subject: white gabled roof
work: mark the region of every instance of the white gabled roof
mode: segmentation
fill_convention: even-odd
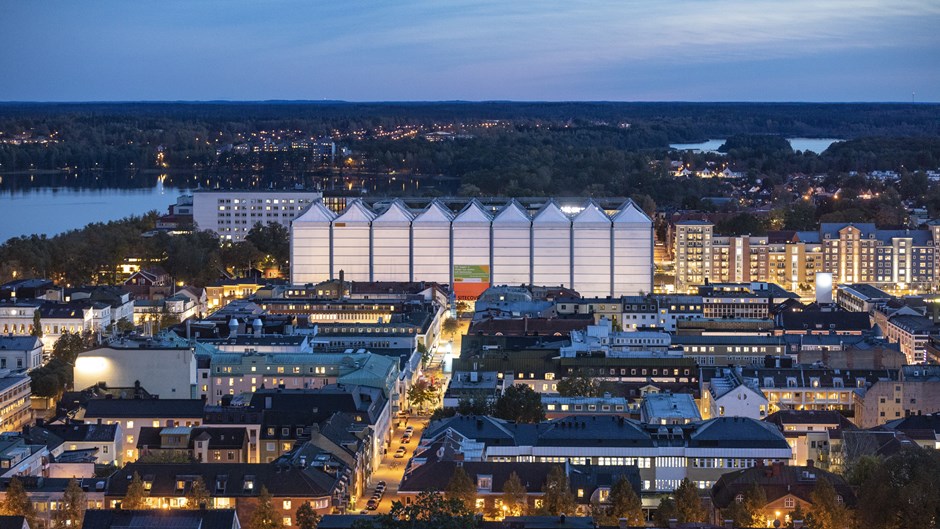
[[[426,209],[416,216],[413,221],[415,223],[445,223],[449,224],[453,219],[453,215],[450,210],[435,199],[428,205]]]
[[[642,223],[651,224],[652,220],[631,200],[628,199],[620,208],[618,212],[613,217],[613,223]]]
[[[328,207],[326,207],[323,203],[322,199],[319,199],[310,204],[310,205],[305,211],[292,221],[292,225],[299,223],[328,223],[337,217]]]
[[[563,224],[570,225],[570,220],[568,217],[552,199],[535,214],[532,221],[534,225],[545,224]]]
[[[612,221],[603,210],[592,200],[585,207],[572,221],[572,223],[577,225],[594,224],[609,225]]]
[[[531,220],[528,214],[519,204],[514,198],[493,218],[493,224],[529,224]]]
[[[340,222],[353,223],[357,222],[368,223],[375,219],[376,215],[358,198],[348,204],[343,213],[334,219],[334,222]]]
[[[479,201],[475,199],[472,199],[453,220],[454,224],[461,223],[489,223],[492,221],[492,217],[484,210]]]
[[[400,199],[397,199],[392,202],[386,211],[376,217],[373,221],[373,223],[410,223],[415,217],[413,213],[409,210]]]

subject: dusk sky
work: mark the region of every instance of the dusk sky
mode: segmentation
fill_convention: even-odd
[[[354,101],[423,100],[814,101],[907,101],[940,102],[940,0],[669,0],[565,2],[441,0],[376,2],[248,1],[137,2],[124,0],[84,2],[0,0],[0,101],[210,100],[333,99]]]

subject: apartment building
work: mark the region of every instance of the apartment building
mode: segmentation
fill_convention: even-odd
[[[713,234],[714,225],[706,221],[683,221],[676,224],[675,252],[676,256],[676,287],[678,292],[687,292],[691,287],[705,282],[742,281],[771,281],[793,290],[810,291],[813,287],[813,279],[817,272],[832,273],[835,283],[868,283],[880,288],[927,290],[937,286],[938,276],[937,271],[938,247],[936,241],[940,240],[940,223],[931,223],[929,230],[880,230],[870,223],[822,223],[818,230],[806,232],[778,232],[766,237],[735,236],[721,237]]]
[[[485,461],[503,463],[549,463],[605,467],[634,465],[639,469],[642,493],[647,494],[673,491],[685,477],[702,489],[710,488],[726,471],[788,461],[793,456],[790,447],[782,433],[774,426],[749,418],[729,417],[671,425],[649,424],[617,416],[591,415],[565,418],[538,424],[518,424],[483,416],[459,416],[430,423],[420,442],[418,452],[445,437],[451,437],[466,461]]]
[[[218,191],[198,190],[193,193],[193,215],[195,224],[199,230],[207,230],[217,234],[225,241],[241,242],[256,223],[278,223],[289,229],[292,220],[298,216],[313,202],[322,198],[322,193],[306,191],[266,191],[224,190]]]

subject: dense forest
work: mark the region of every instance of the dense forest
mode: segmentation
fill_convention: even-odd
[[[568,147],[566,140],[594,142],[596,148],[666,150],[670,142],[699,141],[742,134],[851,139],[867,137],[940,137],[940,105],[912,104],[596,103],[340,103],[273,102],[269,103],[168,103],[0,104],[0,172],[62,169],[118,171],[164,167],[173,170],[223,171],[239,169],[232,160],[217,155],[220,147],[241,142],[261,131],[294,131],[309,137],[329,137],[352,140],[352,149],[376,150],[371,140],[383,137],[379,132],[404,127],[421,127],[425,130],[451,126],[470,132],[484,142],[474,150],[513,135],[543,128],[565,133],[545,147]],[[302,170],[302,161],[283,153],[260,160],[264,171]],[[431,157],[421,157],[422,170],[435,171],[453,169]],[[480,126],[496,121],[510,124],[511,128]],[[12,145],[10,141],[24,135],[33,141]],[[372,163],[382,167],[374,157]]]

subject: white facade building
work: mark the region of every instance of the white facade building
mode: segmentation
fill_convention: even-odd
[[[291,275],[293,284],[309,284],[337,278],[341,270],[348,281],[430,281],[453,285],[456,297],[474,299],[491,284],[528,284],[570,287],[587,296],[613,296],[649,293],[652,287],[653,222],[630,200],[616,208],[605,210],[592,201],[568,214],[552,200],[545,201],[538,210],[531,211],[515,200],[495,205],[470,200],[457,214],[437,199],[420,211],[411,211],[401,199],[375,211],[359,199],[350,202],[343,213],[337,216],[317,200],[291,224]]]
[[[258,221],[265,225],[272,222],[289,227],[291,221],[312,203],[323,197],[321,192],[293,191],[243,191],[235,190],[209,191],[197,190],[193,195],[193,213],[194,221],[198,229],[211,231],[219,235],[221,239],[236,242],[241,241]]]

